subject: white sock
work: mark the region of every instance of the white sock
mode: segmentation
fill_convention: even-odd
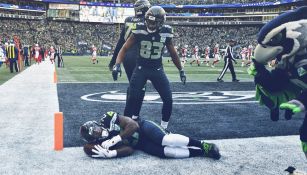
[[[132,119],[135,120],[136,120],[140,117],[138,116],[132,115]]]
[[[161,125],[165,130],[168,126],[168,122],[162,121],[161,119]]]

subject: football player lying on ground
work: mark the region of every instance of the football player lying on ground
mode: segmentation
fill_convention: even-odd
[[[148,120],[141,120],[135,121],[131,118],[119,115],[115,112],[108,112],[102,116],[101,121],[89,121],[83,124],[80,128],[80,133],[83,139],[88,142],[84,147],[84,150],[86,154],[94,158],[106,158],[121,157],[131,155],[135,149],[141,150],[149,154],[163,158],[184,158],[200,156],[209,157],[218,160],[221,156],[218,148],[215,144],[197,140],[180,134],[167,133],[160,125]]]

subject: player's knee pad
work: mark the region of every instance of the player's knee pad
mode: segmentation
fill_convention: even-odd
[[[162,140],[162,145],[165,146],[187,146],[189,142],[189,138],[185,136],[178,134],[168,134],[164,136]]]
[[[172,147],[167,146],[165,147],[164,148],[164,153],[166,157],[171,158],[186,158],[190,156],[189,150],[188,148]]]

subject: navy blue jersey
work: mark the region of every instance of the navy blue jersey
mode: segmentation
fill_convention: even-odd
[[[148,32],[145,24],[143,23],[138,23],[135,30],[131,31],[134,35],[136,40],[136,44],[139,48],[139,56],[137,60],[137,64],[142,66],[147,67],[157,68],[162,66],[162,56],[163,50],[166,45],[170,43],[173,37],[173,31],[171,26],[165,25],[159,30],[159,32],[150,33]]]
[[[114,65],[116,61],[116,59],[120,50],[126,41],[129,37],[131,34],[133,32],[131,31],[136,29],[136,24],[138,23],[142,23],[144,22],[144,18],[134,17],[127,17],[125,20],[124,28],[122,29],[119,40],[118,41],[116,46],[112,57],[111,64]],[[133,46],[126,52],[125,59],[125,60],[133,57],[135,60],[135,58],[138,54],[137,46]]]

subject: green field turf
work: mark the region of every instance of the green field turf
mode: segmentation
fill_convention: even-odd
[[[57,68],[58,81],[61,82],[114,82],[112,78],[111,73],[108,69],[108,64],[110,60],[110,57],[98,57],[99,64],[92,64],[89,56],[64,56],[64,68]],[[223,61],[214,68],[208,67],[203,64],[199,67],[194,63],[192,67],[190,64],[186,64],[184,68],[187,76],[187,82],[196,82],[215,81],[222,69]],[[167,59],[164,59],[164,67],[168,77],[171,82],[176,82],[180,81],[179,76],[178,70],[172,62],[168,62]],[[239,59],[238,63],[235,67],[237,78],[243,81],[252,81],[252,77],[247,74],[246,67],[241,68]],[[0,85],[16,75],[16,73],[10,73],[9,69],[4,66],[0,67]],[[119,78],[117,82],[128,82],[123,67],[122,68],[123,72],[122,77]],[[223,79],[225,81],[231,81],[231,75],[229,71],[225,75]]]
[[[58,81],[61,82],[113,82],[112,78],[111,73],[108,68],[110,57],[98,57],[99,64],[92,64],[89,56],[64,56],[64,68],[57,68]],[[221,62],[214,68],[208,67],[203,64],[199,67],[195,64],[191,66],[190,64],[186,64],[184,68],[187,76],[187,82],[195,82],[212,81],[216,81],[217,78],[223,67],[223,62]],[[168,62],[167,59],[164,59],[164,68],[170,81],[172,82],[176,82],[180,81],[179,76],[178,70],[172,62]],[[237,78],[243,81],[252,81],[252,77],[247,74],[247,68],[245,67],[242,68],[239,59],[238,63],[235,67]],[[127,78],[124,72],[124,68],[122,67],[123,72],[122,77],[118,78],[118,82],[127,82]],[[225,81],[231,81],[231,75],[229,71],[225,75],[223,79]]]

